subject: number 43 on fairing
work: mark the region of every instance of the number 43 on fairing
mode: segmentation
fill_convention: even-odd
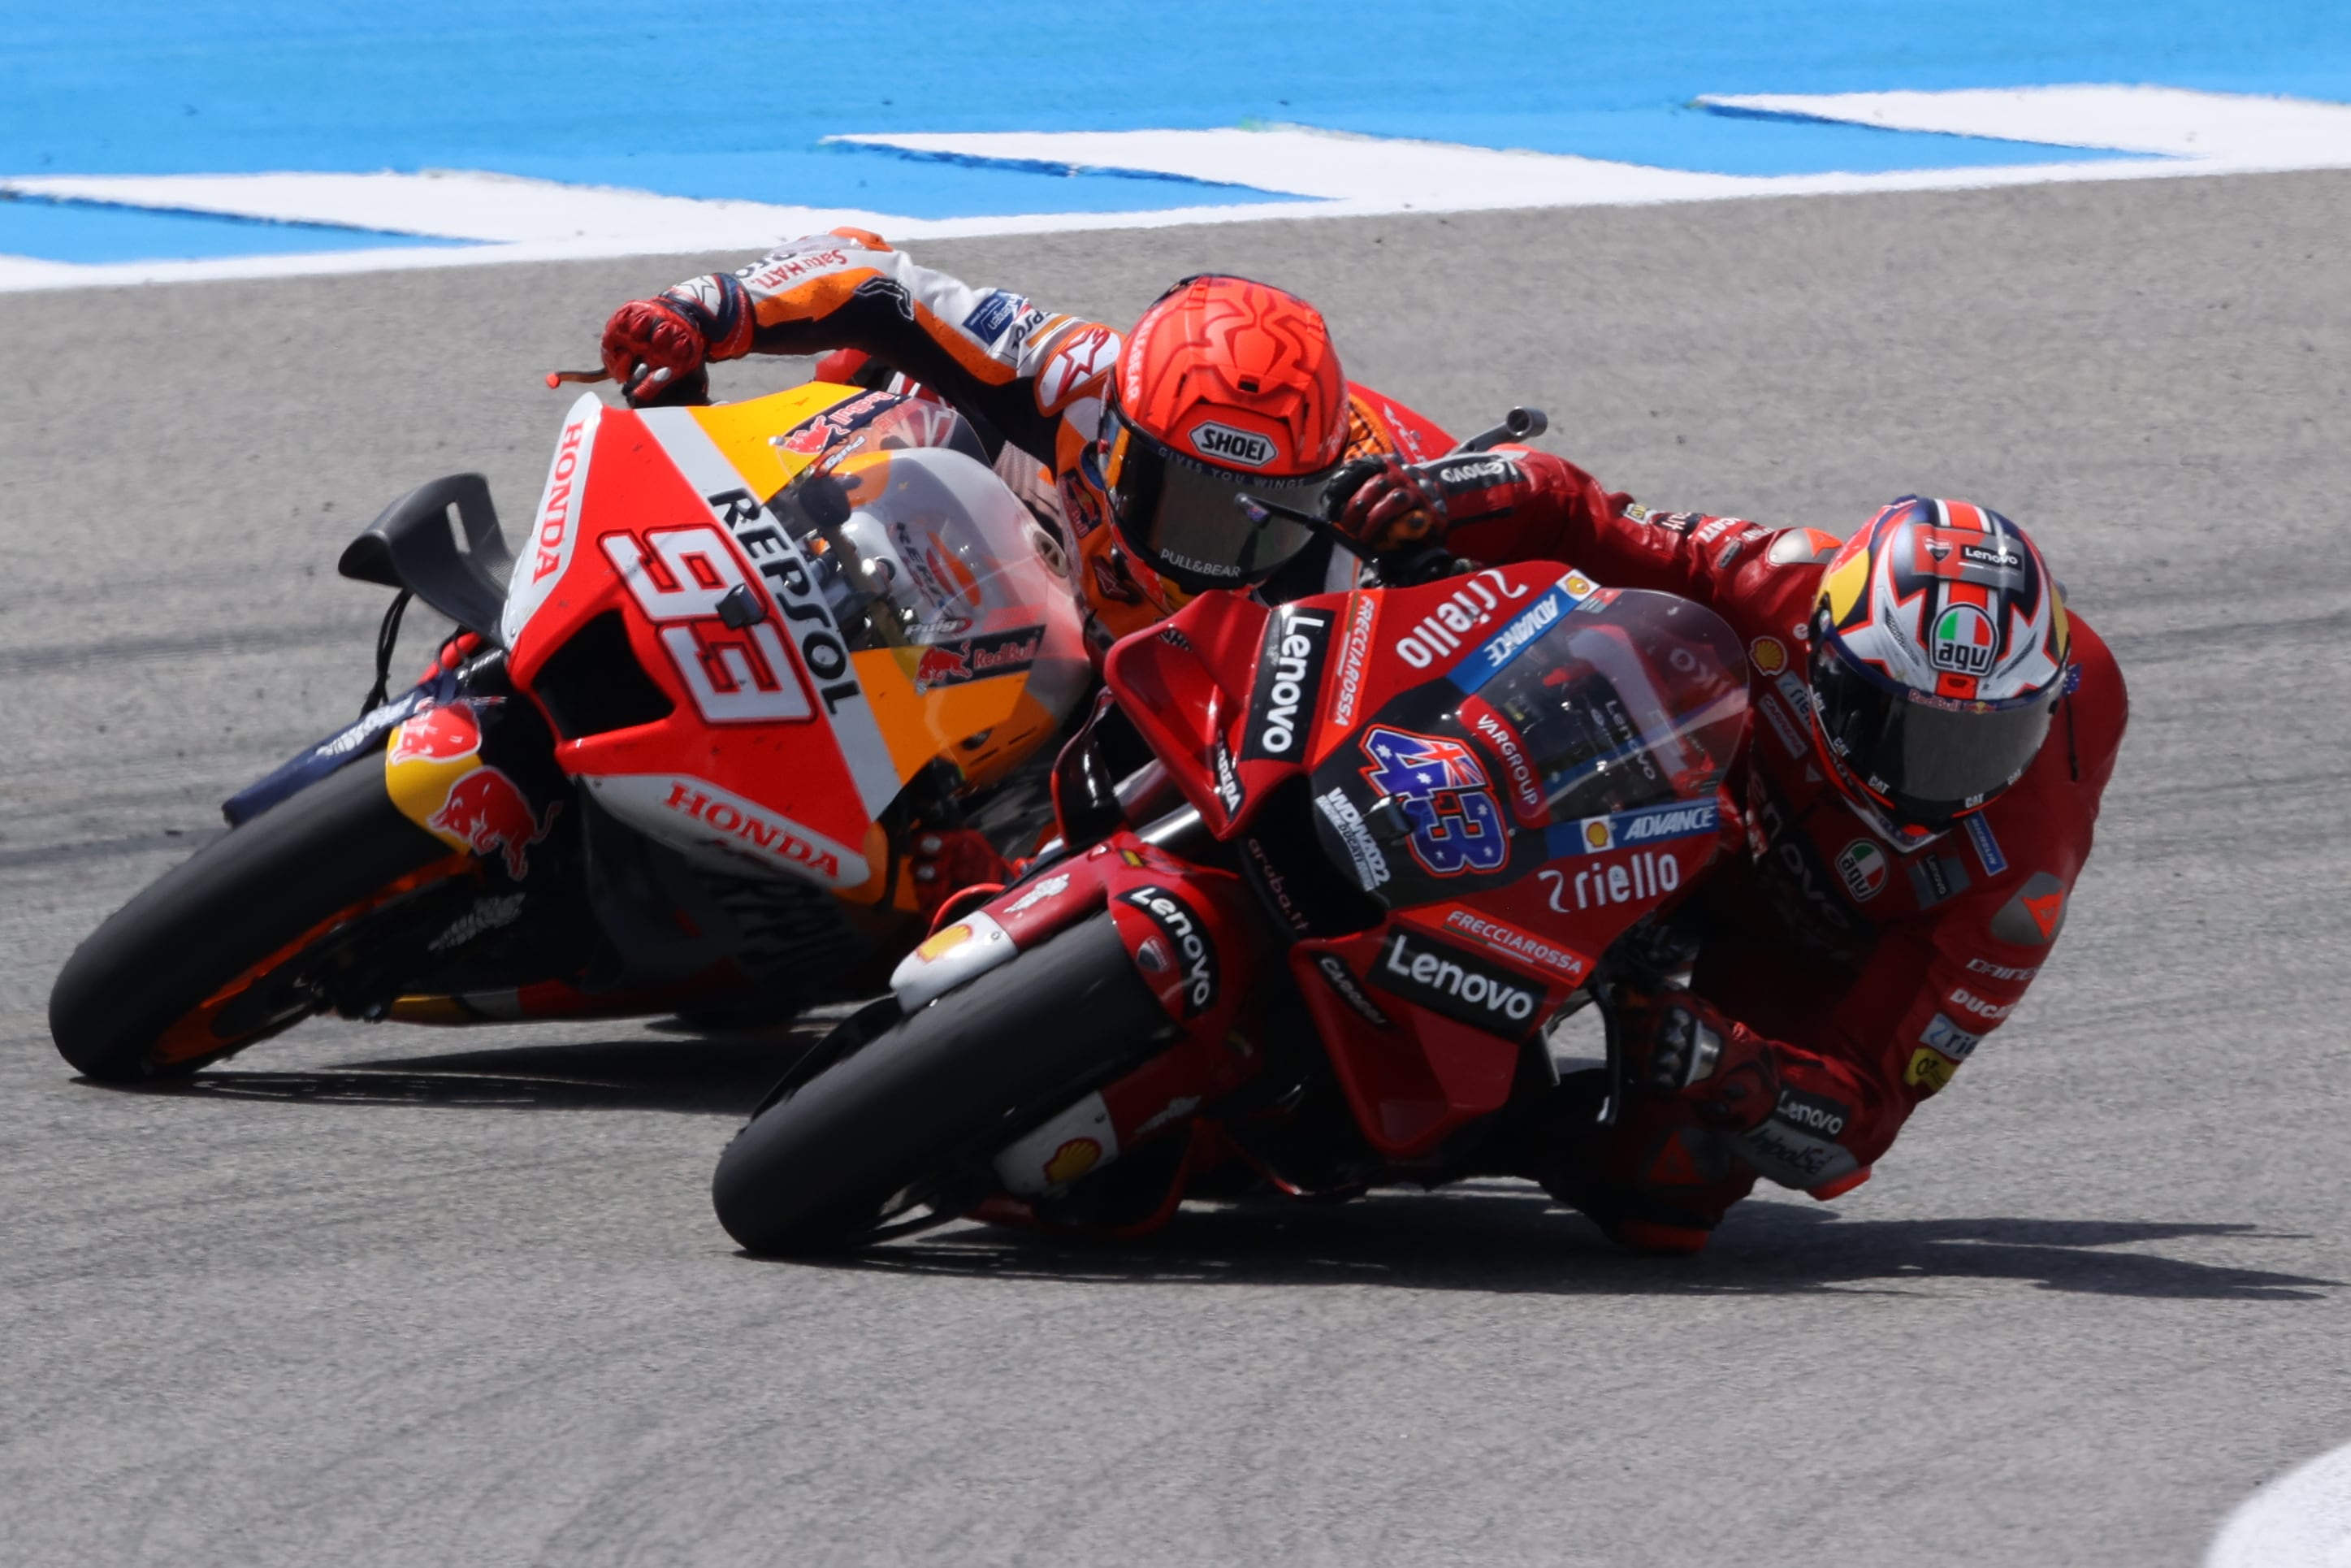
[[[1396,801],[1410,830],[1409,847],[1416,860],[1434,876],[1499,870],[1509,857],[1509,838],[1499,808],[1476,758],[1462,742],[1379,727],[1373,727],[1360,744],[1374,765],[1360,771],[1378,795]]]

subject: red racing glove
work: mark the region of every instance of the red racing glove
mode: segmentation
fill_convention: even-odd
[[[1689,1103],[1700,1119],[1721,1128],[1742,1131],[1757,1126],[1771,1114],[1779,1098],[1779,1075],[1767,1041],[1677,985],[1651,993],[1625,993],[1616,1017],[1630,1048],[1632,1078],[1658,1097]]]
[[[701,377],[708,354],[709,344],[701,328],[670,299],[664,298],[628,302],[613,313],[605,327],[601,352],[605,370],[622,387],[632,403],[664,402],[674,389],[683,389]]]
[[[1340,469],[1323,493],[1324,515],[1377,556],[1417,545],[1441,542],[1451,527],[1508,514],[1533,495],[1537,487],[1513,451],[1459,453],[1418,464],[1407,464],[1395,455],[1354,459]]]

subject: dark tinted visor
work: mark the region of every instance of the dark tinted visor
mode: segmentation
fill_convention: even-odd
[[[1850,660],[1824,624],[1816,627],[1811,667],[1812,685],[1823,732],[1849,771],[1908,824],[1938,831],[2011,783],[2035,758],[2050,727],[2057,695],[2054,689],[1999,703],[1960,702],[1917,692]]]
[[[1105,417],[1112,447],[1102,467],[1113,516],[1123,541],[1156,570],[1190,592],[1259,581],[1293,558],[1312,538],[1305,528],[1277,518],[1261,527],[1248,520],[1235,503],[1242,492],[1310,514],[1317,513],[1322,490],[1335,468],[1295,477],[1261,476],[1207,464],[1173,451],[1129,426],[1114,410]]]

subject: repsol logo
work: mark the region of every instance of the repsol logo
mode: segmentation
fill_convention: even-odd
[[[1196,1018],[1214,1004],[1218,989],[1216,956],[1199,920],[1185,904],[1163,888],[1147,885],[1121,894],[1122,901],[1144,913],[1155,922],[1176,952],[1182,978],[1183,1017]]]
[[[1193,428],[1189,441],[1199,454],[1217,463],[1253,469],[1264,466],[1275,457],[1275,444],[1267,436],[1211,422]]]
[[[844,645],[799,552],[756,497],[740,489],[708,496],[705,502],[735,538],[768,585],[798,646],[802,664],[816,683],[828,714],[834,714],[842,700],[862,700],[862,694]]]
[[[1374,983],[1444,1015],[1506,1038],[1520,1038],[1537,1013],[1541,991],[1458,949],[1399,929],[1391,933],[1373,976]]]
[[[1254,716],[1243,751],[1243,761],[1290,756],[1300,747],[1301,714],[1311,712],[1311,704],[1320,688],[1332,621],[1328,612],[1282,611],[1271,617],[1260,655],[1252,706]]]

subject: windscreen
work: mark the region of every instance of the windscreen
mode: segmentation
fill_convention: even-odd
[[[1056,558],[1031,515],[991,469],[957,451],[938,446],[855,454],[831,470],[846,492],[851,515],[822,539],[826,593],[856,646],[910,645],[923,649],[915,680],[925,687],[1026,672],[1030,692],[1060,718],[1067,716],[1092,680],[1081,629],[1069,585],[1048,562]]]
[[[1743,656],[1736,635],[1718,615],[1689,601],[1660,592],[1603,590],[1529,644],[1462,705],[1460,720],[1476,736],[1482,710],[1501,723],[1534,773],[1544,820],[1571,821],[1710,793],[1722,777],[1743,734],[1748,701]]]

